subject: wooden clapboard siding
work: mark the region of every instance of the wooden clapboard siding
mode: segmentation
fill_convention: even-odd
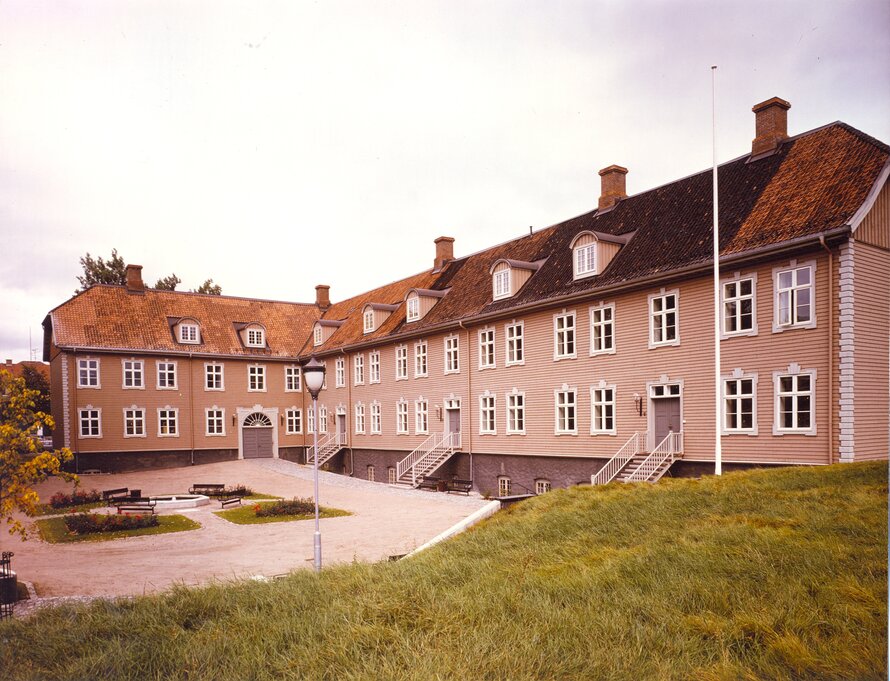
[[[854,235],[857,241],[873,245],[886,250],[890,250],[890,184],[885,184],[871,209],[857,229]]]

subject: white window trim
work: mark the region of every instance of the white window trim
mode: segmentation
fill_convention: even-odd
[[[488,390],[479,395],[479,436],[495,436],[498,434],[497,421],[497,399],[496,394]],[[483,399],[492,399],[492,430],[484,430],[485,419],[483,417]]]
[[[326,405],[319,405],[318,414],[317,413],[318,429],[319,433],[328,433],[328,411]]]
[[[407,345],[399,345],[394,349],[395,357],[395,381],[408,380],[409,376],[409,354]],[[399,355],[400,351],[404,351],[404,362],[405,374],[402,376],[399,375]]]
[[[505,366],[521,366],[525,364],[526,353],[524,327],[524,321],[516,321],[514,320],[504,325],[505,345]],[[513,327],[518,326],[521,332],[519,336],[522,340],[522,360],[510,360],[510,348],[509,327]]]
[[[558,436],[578,436],[579,408],[578,391],[576,386],[570,386],[564,383],[561,387],[553,390],[554,403],[554,434]],[[560,430],[559,406],[558,401],[558,394],[563,392],[574,392],[575,397],[574,402],[574,430]]]
[[[613,436],[617,435],[618,397],[616,384],[611,384],[601,380],[597,384],[590,386],[590,432],[591,436]],[[612,429],[600,429],[596,428],[597,422],[594,411],[595,407],[595,390],[612,390]]]
[[[265,364],[249,364],[247,368],[247,392],[267,392],[268,384],[266,368]],[[262,376],[262,388],[250,388],[251,369],[258,369],[262,370],[257,374]]]
[[[460,347],[459,336],[455,335],[445,336],[443,340],[444,360],[444,374],[461,374],[460,363]],[[448,369],[449,351],[449,342],[454,342],[454,353],[456,368]]]
[[[721,436],[757,436],[759,433],[757,413],[758,405],[758,373],[745,373],[741,368],[737,368],[730,374],[721,375]],[[749,429],[740,428],[736,429],[728,429],[726,426],[726,382],[732,380],[743,380],[748,379],[752,380],[752,427]]]
[[[320,325],[316,324],[313,330],[313,345],[318,346],[322,345],[324,341],[324,334],[323,329]]]
[[[145,361],[133,358],[123,358],[121,361],[121,382],[123,390],[146,390],[145,371]],[[137,386],[126,386],[126,365],[128,362],[140,365],[139,373],[141,383]]]
[[[514,435],[518,435],[522,436],[526,435],[527,411],[526,406],[526,393],[514,387],[511,391],[505,394],[505,404],[504,408],[505,416],[505,434],[509,436]],[[522,420],[523,426],[522,430],[510,428],[510,397],[522,396],[523,406],[522,410],[523,416]]]
[[[355,434],[365,434],[366,427],[365,423],[366,413],[364,402],[357,402],[354,406],[354,424],[355,428],[354,430]]]
[[[303,425],[302,410],[294,405],[285,409],[285,435],[301,435],[303,430]],[[288,415],[293,412],[299,414],[298,420],[300,428],[291,431],[291,420]]]
[[[179,343],[196,345],[201,343],[201,339],[200,326],[196,323],[189,322],[179,323],[178,332],[178,339]],[[195,339],[193,340],[185,338],[183,332],[186,328],[195,330]]]
[[[797,363],[791,363],[786,370],[773,372],[773,403],[774,407],[773,428],[773,435],[781,436],[792,435],[817,436],[817,394],[816,389],[817,369],[801,369]],[[780,417],[781,411],[779,390],[780,386],[780,378],[788,375],[809,375],[811,384],[811,409],[810,428],[804,429],[786,429],[780,427]]]
[[[815,259],[803,262],[792,259],[788,265],[772,268],[773,292],[773,322],[772,333],[778,333],[798,329],[816,328],[817,324],[816,289],[817,268]],[[780,314],[779,307],[779,273],[805,267],[811,268],[811,281],[810,285],[811,297],[810,303],[811,311],[811,319],[805,323],[783,325],[779,323]]]
[[[415,402],[415,435],[429,435],[430,420],[429,405],[429,401],[420,396]],[[422,429],[418,427],[420,418],[423,411],[426,413],[426,427]],[[425,410],[420,409],[421,405],[425,405]]]
[[[549,479],[541,478],[535,478],[535,494],[538,495],[545,494],[552,491],[552,484]],[[539,491],[541,486],[545,486],[548,488],[541,491]]]
[[[371,333],[376,330],[375,313],[373,309],[368,309],[363,314],[363,334]],[[370,324],[367,322],[370,318]]]
[[[204,391],[220,392],[225,390],[224,375],[225,375],[224,364],[220,362],[206,362],[204,365]],[[220,376],[220,388],[211,388],[207,386],[208,367],[220,367],[219,378]]]
[[[369,361],[368,364],[368,384],[377,384],[381,383],[382,370],[381,359],[381,355],[380,351],[371,351],[368,356]],[[376,378],[375,375],[375,366],[376,368]]]
[[[156,390],[178,390],[178,361],[164,359],[156,361]],[[160,386],[160,377],[161,373],[160,366],[162,364],[173,364],[173,376],[174,382],[172,386]]]
[[[396,412],[396,435],[408,435],[410,432],[410,426],[408,405],[408,401],[404,399],[400,399],[397,403]],[[403,410],[405,417],[405,428],[401,429],[400,415]]]
[[[512,481],[510,477],[505,475],[499,475],[497,479],[498,481],[498,497],[512,496]],[[506,490],[506,494],[502,493]]]
[[[352,358],[354,386],[364,385],[365,381],[365,372],[364,353],[356,353]]]
[[[302,391],[302,372],[299,365],[286,365],[284,369],[284,392],[298,393]],[[296,372],[291,374],[296,377],[297,388],[288,388],[289,370]]]
[[[410,323],[417,321],[421,318],[420,309],[420,297],[416,294],[409,294],[406,300],[406,322]]]
[[[757,273],[748,273],[734,272],[732,276],[721,279],[720,284],[720,339],[723,340],[738,337],[758,336],[757,293]],[[725,303],[725,285],[733,283],[737,284],[745,280],[752,280],[752,328],[750,329],[733,332],[726,332]]]
[[[610,303],[600,303],[589,308],[589,356],[616,354],[617,348],[616,304],[612,302]],[[612,343],[611,348],[606,350],[594,350],[594,314],[605,309],[611,309]]]
[[[478,349],[478,370],[497,369],[496,348],[496,328],[491,326],[482,327],[477,333]],[[483,363],[483,359],[486,353],[483,353],[483,346],[489,343],[483,343],[483,335],[491,334],[491,364],[487,364]]]
[[[382,424],[383,420],[381,403],[375,400],[371,403],[369,412],[370,416],[370,435],[382,435]],[[375,417],[374,419],[375,411],[377,416],[376,429],[375,426]]]
[[[158,423],[157,431],[158,437],[164,438],[179,437],[181,429],[179,415],[179,408],[173,407],[169,405],[166,405],[162,407],[158,407],[156,411],[157,415],[157,425]],[[176,426],[176,430],[175,434],[162,434],[161,429],[161,411],[170,411],[174,412],[174,418]]]
[[[335,387],[338,388],[345,387],[346,381],[345,359],[342,356],[335,359]]]
[[[78,389],[101,389],[101,359],[92,357],[82,357],[77,359],[77,385]],[[94,385],[85,384],[81,383],[81,362],[96,362],[96,384]]]
[[[599,265],[599,254],[598,241],[595,241],[582,245],[577,246],[572,249],[573,275],[573,280],[583,279],[594,276],[598,273]],[[583,272],[579,272],[578,265],[578,251],[589,248],[593,253],[593,266],[591,270]]]
[[[103,437],[103,430],[102,407],[95,407],[89,404],[78,408],[77,435],[78,439],[99,439]],[[97,412],[98,428],[98,435],[84,435],[82,427],[83,419],[83,411]]]
[[[414,377],[416,378],[429,377],[429,347],[426,341],[419,341],[414,344]],[[425,371],[422,373],[418,373],[418,351],[421,347],[423,348],[425,357],[424,364]]]
[[[122,408],[123,422],[123,426],[122,437],[126,439],[141,438],[147,438],[147,408],[133,405]],[[137,434],[127,435],[127,411],[142,411],[142,434]],[[100,420],[100,432],[101,430],[101,418]]]
[[[493,301],[501,300],[512,297],[513,293],[512,288],[512,268],[506,267],[508,268],[497,271],[492,274],[492,297]],[[497,293],[498,286],[497,285],[498,278],[502,278],[506,279],[506,283],[505,292],[501,293]]]
[[[265,330],[261,328],[254,328],[248,327],[245,331],[245,344],[247,347],[262,348],[266,346],[266,341]],[[250,338],[252,333],[259,333],[259,342],[250,343]]]
[[[226,411],[224,407],[220,407],[216,405],[213,405],[204,409],[205,419],[204,418],[205,426],[205,437],[226,437]],[[209,413],[212,411],[218,411],[222,413],[221,417],[222,431],[221,433],[209,433]],[[178,429],[178,416],[177,419],[177,431]]]
[[[554,361],[560,361],[568,359],[576,359],[578,346],[578,317],[576,311],[563,309],[562,311],[553,315],[553,357]],[[573,331],[573,352],[569,354],[559,354],[558,329],[558,319],[572,315],[573,321],[572,329]]]
[[[663,288],[657,293],[653,293],[648,296],[648,324],[649,328],[648,345],[649,349],[664,347],[680,346],[680,302],[679,289],[675,289],[667,290]],[[675,318],[675,338],[671,340],[655,342],[654,337],[655,326],[654,321],[654,300],[660,298],[664,298],[672,295],[675,297],[675,306],[674,310]]]

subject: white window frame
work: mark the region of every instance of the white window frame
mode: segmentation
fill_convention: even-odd
[[[307,434],[315,434],[315,411],[314,406],[310,405],[307,409]]]
[[[407,345],[399,345],[394,349],[395,355],[395,379],[396,381],[408,379],[408,349]]]
[[[578,433],[578,417],[579,413],[578,404],[578,391],[576,387],[563,384],[563,386],[554,390],[554,414],[555,418],[554,427],[554,434],[576,436]],[[564,405],[560,404],[560,395],[572,395],[572,402],[565,401]],[[568,413],[568,407],[572,407],[572,428],[563,427],[563,424],[568,425],[569,418]],[[561,406],[565,406],[566,414],[564,418],[560,415]]]
[[[508,476],[502,475],[498,477],[498,497],[505,497],[512,496],[512,481]]]
[[[204,364],[204,391],[224,391],[224,364],[217,362],[208,362]],[[219,387],[210,387],[208,383],[212,382],[208,379],[214,378],[213,383],[216,383],[215,379],[217,374],[219,379]],[[216,369],[220,369],[217,373]]]
[[[320,324],[316,324],[313,330],[313,345],[316,346],[323,344],[324,340],[324,336],[323,329]]]
[[[397,471],[395,467],[391,466],[387,468],[387,480],[388,484],[397,484],[398,481],[396,475]]]
[[[496,395],[487,390],[479,396],[479,435],[497,435],[496,399]]]
[[[245,345],[249,347],[263,348],[266,344],[265,339],[265,330],[261,328],[247,328],[245,332]]]
[[[406,301],[406,322],[414,322],[420,319],[420,301],[419,297],[416,293],[409,295]]]
[[[266,370],[266,366],[261,364],[250,364],[247,368],[247,392],[267,392]],[[251,387],[253,382],[256,387]]]
[[[359,353],[354,355],[353,356],[354,385],[364,385],[364,353]]]
[[[164,407],[157,408],[158,433],[158,437],[179,437],[180,432],[179,423],[179,409],[166,404]],[[165,421],[169,432],[169,428],[171,421],[170,413],[172,413],[172,418],[173,432],[164,433],[163,428]]]
[[[361,402],[357,402],[354,406],[354,426],[355,434],[365,434],[365,405]]]
[[[773,298],[774,302],[773,333],[778,333],[793,329],[808,328],[815,328],[817,324],[816,305],[816,288],[815,284],[817,271],[815,260],[799,263],[794,259],[787,266],[779,267],[772,269],[774,294]],[[810,311],[810,319],[804,322],[796,321],[798,307],[797,302],[798,292],[808,288],[810,299],[809,303]],[[781,314],[781,299],[784,292],[789,292],[791,318],[787,323],[782,323],[780,318]],[[810,269],[810,280],[808,284],[802,285],[797,285],[797,270]],[[780,278],[782,274],[791,271],[793,280],[791,287],[785,288],[780,288]]]
[[[494,272],[492,276],[492,294],[493,300],[499,300],[508,298],[512,296],[512,278],[511,276],[512,270],[510,267]]]
[[[144,360],[139,360],[132,358],[121,360],[122,372],[122,389],[127,390],[145,390],[145,377]],[[128,373],[132,383],[131,385],[127,385]]]
[[[396,403],[396,435],[409,435],[408,404],[406,400],[402,399]]]
[[[200,328],[197,323],[184,322],[179,324],[179,342],[185,344],[200,344]]]
[[[680,336],[679,289],[666,290],[662,288],[658,293],[650,294],[648,298],[649,340],[649,349],[680,345]],[[667,318],[670,313],[674,313],[674,339],[655,341],[655,330],[661,325],[663,335],[667,328]],[[665,309],[665,303],[669,297],[673,297],[674,307],[670,309]],[[655,300],[662,300],[662,310],[655,312]],[[658,325],[656,319],[660,320]]]
[[[429,365],[428,346],[426,341],[420,341],[414,344],[414,361],[415,367],[414,376],[415,378],[426,377],[429,375]]]
[[[322,433],[328,433],[328,414],[326,405],[320,405],[319,408],[318,418],[319,432]]]
[[[444,337],[444,374],[456,374],[460,373],[460,349],[459,338],[456,334]]]
[[[545,494],[552,491],[552,482],[548,479],[535,479],[535,494],[538,495]]]
[[[78,439],[98,439],[103,437],[102,432],[102,407],[93,407],[89,404],[78,409]],[[85,414],[90,426],[89,430],[92,430],[92,422],[95,421],[97,433],[92,433],[84,434],[84,424]]]
[[[568,359],[575,359],[577,356],[577,342],[578,338],[577,329],[577,315],[575,310],[562,310],[561,312],[553,315],[553,330],[554,348],[553,357],[554,361],[558,361]],[[570,327],[567,322],[562,329],[559,328],[560,320],[571,320]],[[568,336],[571,331],[571,340],[570,342]],[[571,342],[571,350],[569,353],[568,348]]]
[[[505,431],[507,435],[526,435],[526,393],[513,388],[513,390],[505,395]],[[520,419],[522,424],[521,428],[516,427]]]
[[[379,384],[381,381],[381,359],[379,351],[372,351],[369,353],[368,380],[369,384]]]
[[[801,369],[798,364],[792,362],[786,370],[773,373],[774,393],[774,408],[773,435],[800,435],[813,436],[817,435],[816,385],[817,373],[816,369]],[[787,394],[797,397],[808,395],[810,399],[810,426],[806,428],[795,427],[787,428],[781,426],[781,398]],[[791,393],[780,393],[781,379],[787,377],[794,377],[795,389],[800,376],[808,376],[810,381],[810,391],[803,392],[796,389]],[[791,413],[797,414],[798,410],[796,405]]]
[[[375,329],[375,314],[373,309],[367,309],[363,314],[363,333],[365,334],[372,333]]]
[[[302,410],[294,406],[285,410],[285,415],[286,435],[298,435],[302,434]]]
[[[157,390],[178,390],[178,364],[176,360],[156,360],[156,386]],[[172,384],[161,385],[161,376],[165,375],[165,380],[169,381],[169,377],[172,372]],[[164,367],[162,370],[162,364]]]
[[[225,412],[225,408],[218,407],[217,405],[205,408],[205,437],[223,437],[226,435]],[[211,432],[211,418],[215,421],[214,428],[219,425],[219,432]]]
[[[721,339],[752,336],[758,335],[757,311],[757,273],[743,274],[735,272],[733,276],[721,280],[720,293],[720,312],[721,316],[720,333]],[[727,330],[727,322],[729,318],[727,314],[727,307],[729,303],[736,303],[736,309],[735,316],[737,320],[741,320],[741,303],[746,300],[751,300],[751,328],[732,331]],[[751,281],[751,295],[744,295],[740,293],[741,284],[746,281]],[[732,297],[727,296],[727,286],[736,285],[736,295]]]
[[[576,246],[573,250],[573,279],[577,280],[597,275],[598,257],[597,240],[580,246]],[[585,256],[589,253],[591,257],[582,257],[582,253]]]
[[[122,435],[124,439],[139,438],[147,438],[147,425],[146,408],[135,405],[122,408],[123,416],[123,428]],[[128,427],[128,422],[132,422],[133,429],[135,432],[137,423],[141,426],[141,432],[130,434],[127,433]]]
[[[616,303],[608,303],[589,307],[590,329],[590,347],[589,352],[590,356],[609,354],[616,354]],[[597,338],[604,339],[609,338],[611,343],[607,346],[603,342],[601,347],[597,347]],[[610,332],[607,336],[605,332],[608,329]],[[608,312],[608,320],[604,319]]]
[[[85,357],[87,358],[78,358],[78,372],[77,384],[78,388],[91,389],[101,389],[101,360],[98,358]]]
[[[519,366],[525,364],[524,324],[524,321],[512,321],[505,325],[505,366]],[[512,338],[510,330],[518,330],[518,334],[514,331]],[[519,354],[519,358],[515,357]]]
[[[429,404],[427,400],[422,397],[415,401],[415,435],[429,435]]]
[[[382,411],[381,404],[375,400],[370,406],[370,435],[382,435]]]
[[[721,436],[741,435],[754,436],[758,435],[758,423],[757,414],[758,402],[757,398],[758,386],[758,373],[745,373],[738,367],[729,375],[721,375]],[[740,427],[732,428],[727,425],[727,421],[729,413],[727,408],[729,401],[739,402],[745,399],[751,399],[752,403],[751,413],[752,417],[752,426],[748,428]],[[731,396],[727,389],[728,382],[736,383],[751,380],[752,389],[750,394],[737,392]]]
[[[496,368],[496,331],[494,327],[484,327],[478,331],[479,370],[492,369]]]
[[[602,381],[598,384],[590,387],[591,409],[591,416],[590,435],[617,435],[617,392],[616,385]],[[604,410],[611,406],[611,415],[612,427],[608,428],[602,427],[607,418],[603,413],[597,414],[597,407],[601,407]],[[605,393],[611,390],[611,400],[605,399]]]
[[[338,388],[345,387],[346,383],[345,372],[345,358],[339,356],[335,361],[335,387]]]
[[[287,365],[285,368],[285,392],[302,392],[302,377],[301,368],[297,365]]]
[[[376,467],[372,464],[368,464],[366,469],[367,473],[367,480],[372,482],[376,482]]]

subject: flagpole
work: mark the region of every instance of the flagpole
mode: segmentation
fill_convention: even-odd
[[[715,475],[722,475],[722,454],[721,441],[722,413],[721,356],[720,338],[721,334],[719,252],[718,209],[718,172],[716,142],[716,75],[717,65],[712,65],[712,142],[713,164],[713,270],[714,311],[715,381]]]

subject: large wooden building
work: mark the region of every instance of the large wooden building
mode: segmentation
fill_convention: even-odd
[[[433,268],[332,305],[327,286],[318,286],[314,305],[152,290],[143,285],[139,266],[129,266],[127,286],[93,286],[51,311],[45,321],[45,359],[51,362],[56,445],[73,448],[79,469],[115,470],[254,457],[280,457],[306,463],[316,426],[321,440],[319,462],[342,473],[378,481],[415,483],[424,476],[472,478],[477,491],[501,495],[615,478],[653,479],[663,474],[714,470],[715,428],[711,170],[630,197],[625,194],[625,168],[613,165],[603,169],[599,205],[590,212],[467,257],[453,257],[453,238],[437,238]],[[755,106],[756,135],[750,152],[720,166],[721,447],[724,465],[823,464],[888,457],[890,325],[890,167],[888,146],[840,122],[792,137],[787,135],[787,102],[774,98]],[[302,384],[300,367],[312,354],[327,364],[327,379],[315,414]]]

